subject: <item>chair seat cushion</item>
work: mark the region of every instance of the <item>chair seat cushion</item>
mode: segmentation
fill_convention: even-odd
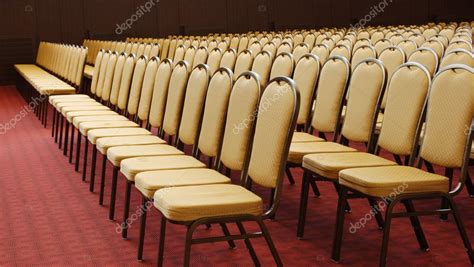
[[[66,115],[67,120],[70,122],[71,122],[77,117],[86,117],[90,116],[92,117],[97,116],[101,116],[120,115],[116,112],[111,110],[93,110],[89,111],[76,111],[68,112]]]
[[[345,153],[331,153],[311,154],[304,156],[302,166],[306,169],[327,178],[334,179],[338,179],[339,172],[345,169],[363,167],[388,166],[393,165],[397,165],[397,163],[369,153],[361,152],[349,152]]]
[[[192,156],[184,155],[174,155],[172,156],[161,156],[139,157],[126,159],[121,161],[120,167],[120,171],[125,175],[128,180],[134,181],[135,175],[141,172],[147,171],[160,170],[180,169],[189,168],[202,168],[206,167],[206,165]]]
[[[325,139],[313,135],[305,132],[294,132],[293,137],[291,142],[293,143],[308,142],[324,142],[327,140],[323,140]]]
[[[449,179],[443,176],[427,172],[413,167],[403,166],[386,166],[382,167],[373,167],[348,169],[340,171],[339,176],[339,183],[345,186],[370,196],[377,197],[384,197],[397,195],[401,193],[443,192],[447,193],[449,189]]]
[[[55,108],[60,112],[65,108],[68,107],[85,106],[83,107],[94,106],[103,106],[102,104],[97,102],[94,100],[84,100],[86,101],[74,102],[63,102],[56,104]]]
[[[228,177],[212,169],[202,168],[197,168],[195,169],[165,170],[144,172],[137,174],[135,178],[135,187],[145,196],[151,199],[157,190],[164,188],[182,186],[189,186],[213,184],[224,184],[232,182]]]
[[[97,101],[91,98],[74,98],[70,99],[61,99],[53,100],[51,104],[57,109],[67,106],[70,106],[77,105],[77,103],[98,103]]]
[[[120,166],[121,161],[125,159],[137,157],[159,156],[180,155],[184,155],[184,153],[173,146],[168,145],[164,144],[156,144],[154,145],[148,145],[126,146],[119,146],[113,147],[108,149],[107,153],[107,157],[110,162],[115,166]]]
[[[49,98],[48,99],[50,104],[53,104],[58,101],[60,102],[63,101],[77,99],[91,99],[88,95],[82,94],[69,94],[65,95],[59,95],[49,96]]]
[[[88,122],[110,121],[129,121],[127,117],[120,115],[106,115],[104,116],[85,116],[75,117],[72,122],[73,122],[73,125],[77,128],[81,123]]]
[[[288,161],[295,164],[301,164],[304,156],[309,154],[322,153],[328,153],[349,152],[353,152],[357,151],[356,149],[333,142],[307,142],[305,143],[293,143],[290,145],[290,149],[288,157]]]
[[[111,137],[101,138],[97,140],[96,145],[97,149],[103,154],[106,155],[109,148],[119,146],[143,145],[161,144],[165,144],[167,142],[162,139],[154,135],[139,135],[137,136],[127,136]]]
[[[153,134],[149,131],[143,128],[138,127],[134,127],[132,128],[124,128],[100,129],[96,129],[88,131],[87,137],[89,141],[93,144],[95,144],[97,140],[97,139],[107,137],[126,136],[147,135],[151,135]]]
[[[212,185],[190,186],[165,188],[157,191],[154,196],[154,205],[167,219],[182,222],[188,222],[197,220],[201,218],[223,216],[242,215],[246,214],[258,216],[262,215],[263,205],[262,199],[248,190],[238,185],[226,184],[216,184]]]
[[[87,132],[90,130],[96,129],[113,128],[123,128],[138,127],[140,126],[136,123],[131,121],[125,120],[127,121],[101,121],[85,122],[80,124],[79,127],[79,131],[80,131],[82,135],[87,136]]]
[[[84,77],[90,79],[92,79],[94,71],[94,67],[90,65],[86,64],[84,67]]]
[[[62,108],[61,113],[63,116],[67,116],[67,113],[74,111],[92,111],[107,110],[111,110],[108,107],[100,105],[101,106],[98,105],[94,106],[71,106]]]

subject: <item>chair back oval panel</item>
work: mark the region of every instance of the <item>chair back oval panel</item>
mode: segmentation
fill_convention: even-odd
[[[135,66],[135,56],[131,53],[127,58],[124,65],[123,70],[121,77],[119,93],[117,106],[122,110],[125,110],[127,106],[130,89],[130,87]]]
[[[158,67],[159,62],[157,57],[153,57],[148,61],[143,79],[142,87],[139,102],[138,111],[138,115],[139,119],[143,121],[148,119],[150,111],[151,102],[156,74]]]
[[[123,53],[118,56],[116,65],[115,66],[112,83],[110,97],[110,103],[114,105],[117,105],[118,101],[121,79],[124,68],[125,62],[127,58],[127,54]]]
[[[300,125],[306,124],[312,107],[314,95],[316,87],[317,82],[319,77],[320,67],[319,59],[315,56],[311,54],[306,54],[301,57],[297,64],[293,75],[293,79],[298,86],[300,94],[300,107],[297,120],[297,124]]]
[[[110,53],[108,52],[103,55],[98,76],[98,79],[96,87],[96,96],[101,97],[102,95],[102,91],[106,75],[106,71],[108,64],[110,56]]]
[[[102,88],[102,100],[107,101],[110,99],[111,88],[113,79],[113,76],[115,69],[117,61],[117,54],[116,52],[112,52],[109,58],[109,59],[105,72],[105,76]]]
[[[173,70],[172,63],[169,59],[166,59],[160,63],[156,72],[153,91],[153,95],[151,101],[150,111],[148,120],[151,126],[157,128],[161,128],[163,121],[169,84],[171,76]]]
[[[133,74],[130,88],[128,104],[127,105],[127,110],[130,115],[134,115],[138,113],[138,108],[142,87],[145,73],[147,65],[147,59],[145,56],[141,56],[136,62]]]
[[[294,66],[294,62],[293,57],[291,54],[287,53],[280,53],[275,59],[272,65],[271,71],[270,74],[270,80],[278,76],[291,77],[293,72]]]

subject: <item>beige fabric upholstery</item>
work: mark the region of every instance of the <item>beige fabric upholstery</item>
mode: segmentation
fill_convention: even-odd
[[[150,125],[156,128],[160,128],[162,125],[164,113],[166,102],[165,103],[168,93],[168,88],[171,76],[173,70],[171,61],[165,59],[159,66],[156,74],[154,83],[153,94],[151,101],[150,111],[148,121]]]
[[[191,74],[188,82],[186,92],[182,114],[179,130],[179,137],[180,141],[187,145],[194,145],[197,140],[201,119],[209,81],[209,73],[205,65],[200,65],[194,69]]]
[[[135,176],[135,187],[145,196],[150,199],[153,198],[156,191],[161,189],[170,187],[203,185],[214,184],[224,184],[231,183],[231,180],[226,176],[212,169],[200,168],[194,169],[165,170],[157,171],[141,172]]]
[[[428,192],[440,192],[447,193],[449,189],[449,179],[443,176],[427,172],[413,167],[403,166],[386,166],[382,167],[357,168],[342,170],[339,175],[339,184],[350,188],[370,196],[377,197],[389,197],[394,198],[397,194],[397,192],[402,194]]]
[[[383,50],[379,56],[379,60],[382,61],[383,64],[386,69],[387,73],[387,81],[391,81],[390,80],[394,72],[399,66],[405,62],[405,56],[403,50],[397,47],[391,46]],[[384,94],[381,106],[381,108],[385,108],[387,97],[388,90],[386,90]]]
[[[86,136],[88,131],[94,129],[115,128],[122,128],[139,127],[139,125],[134,122],[128,120],[124,121],[110,120],[112,121],[98,121],[84,122],[80,124],[78,129],[82,135]]]
[[[133,55],[130,55],[126,60],[123,69],[121,77],[119,90],[117,106],[122,110],[124,110],[127,106],[130,91],[130,87],[135,66],[135,59]]]
[[[234,70],[234,68],[236,60],[236,54],[235,50],[231,49],[227,49],[223,54],[220,63],[220,67],[224,67],[230,69],[230,70]]]
[[[397,165],[397,163],[369,153],[361,152],[349,152],[345,153],[327,153],[311,154],[304,156],[302,166],[306,169],[311,171],[323,177],[337,180],[340,171],[345,169],[365,167],[388,166],[393,165]]]
[[[117,61],[117,55],[115,52],[111,53],[109,59],[107,63],[107,66],[105,70],[105,77],[102,86],[102,100],[107,101],[109,101],[110,97],[111,89],[113,78],[113,76],[115,69]]]
[[[66,117],[69,112],[80,111],[105,111],[110,110],[108,107],[100,105],[95,105],[91,106],[75,106],[65,107],[61,109],[61,114]]]
[[[145,57],[142,57],[137,60],[133,74],[132,79],[129,96],[127,107],[127,110],[130,115],[133,115],[137,114],[140,97],[141,92],[147,65],[147,61]],[[151,72],[156,72],[156,62],[152,62]]]
[[[187,62],[189,66],[194,66],[194,59],[196,52],[196,48],[192,46],[188,48],[187,48],[183,58],[183,60]]]
[[[342,145],[338,143],[330,142],[302,142],[300,143],[292,143],[290,147],[290,151],[288,157],[288,161],[295,164],[301,164],[304,156],[309,154],[324,153],[333,153],[348,152],[352,152],[356,151],[356,149]]]
[[[346,113],[344,119],[341,134],[349,140],[357,142],[368,142],[370,137],[372,128],[372,123],[376,110],[378,100],[385,82],[385,71],[381,65],[379,65],[372,61],[365,61],[358,66],[353,73],[350,81]]]
[[[219,48],[215,47],[217,48],[211,50],[207,59],[207,66],[208,64],[210,74],[213,75],[217,70],[219,67],[222,56],[222,52]]]
[[[249,165],[248,174],[252,181],[266,188],[275,188],[280,175],[281,168],[285,161],[286,153],[287,138],[291,133],[288,132],[292,125],[293,116],[297,116],[299,105],[299,97],[296,90],[294,92],[290,84],[282,80],[273,80],[267,87],[264,92],[259,107],[260,112],[256,124]]]
[[[426,67],[432,76],[434,75],[437,69],[438,59],[437,60],[437,55],[433,51],[426,48],[420,48],[413,52],[409,58],[408,61],[415,62],[419,63]]]
[[[196,52],[193,61],[192,69],[194,69],[197,65],[201,64],[205,64],[207,61],[208,55],[208,51],[206,47],[199,47],[199,48]]]
[[[107,157],[110,162],[115,166],[120,166],[121,161],[125,159],[138,157],[159,156],[179,155],[183,155],[184,153],[176,148],[172,146],[164,144],[150,144],[146,145],[140,145],[122,146],[118,146],[110,147],[107,151]]]
[[[260,96],[260,85],[258,80],[253,78],[251,75],[242,75],[237,80],[233,87],[230,97],[227,114],[225,129],[225,133],[223,138],[221,160],[225,166],[233,170],[242,170],[246,154],[251,137],[251,130],[253,123],[253,117],[255,114]]]
[[[120,115],[114,111],[110,110],[100,110],[96,111],[92,110],[93,111],[76,111],[68,112],[66,115],[68,122],[72,122],[74,118],[83,116],[85,117],[90,116],[94,117],[97,116],[101,116]]]
[[[438,59],[443,57],[444,51],[444,47],[442,43],[440,41],[431,39],[424,43],[421,47],[425,47],[430,48],[437,54],[438,58]]]
[[[156,192],[154,196],[154,205],[167,219],[175,221],[181,221],[185,222],[207,217],[224,216],[246,214],[258,216],[262,214],[263,210],[263,202],[261,198],[241,186],[240,185],[211,185],[197,186],[175,187],[162,189]]]
[[[122,79],[122,75],[127,58],[126,54],[121,54],[117,59],[117,63],[115,64],[115,68],[112,81],[110,96],[110,101],[113,105],[117,105],[119,96],[120,83]]]
[[[265,86],[268,81],[269,76],[272,63],[272,58],[270,54],[266,51],[262,51],[255,56],[252,67],[252,71],[257,73],[260,77],[260,82],[262,87]]]
[[[84,77],[89,78],[87,79],[92,79],[94,71],[94,67],[90,65],[85,65],[84,72]]]
[[[398,69],[395,73],[387,88],[387,104],[383,118],[382,128],[379,136],[378,145],[393,154],[406,156],[411,155],[417,126],[421,115],[429,88],[430,82],[430,77],[426,70],[416,66],[412,65]]]
[[[420,156],[424,159],[434,164],[446,167],[454,168],[461,167],[463,162],[463,154],[466,144],[466,130],[471,123],[473,116],[473,103],[472,86],[474,83],[474,73],[461,69],[443,71],[434,78],[429,100],[424,134],[422,146],[420,152]]]
[[[253,57],[251,51],[247,50],[243,50],[238,56],[235,64],[234,73],[233,79],[236,80],[243,72],[248,71],[251,69],[253,61]]]
[[[101,62],[99,71],[97,85],[95,94],[99,97],[102,97],[102,94],[104,82],[106,78],[106,71],[110,57],[110,54],[112,53],[107,52],[103,54],[102,61],[103,62]]]
[[[310,51],[310,50],[309,46],[305,43],[299,43],[298,46],[297,44],[293,50],[293,57],[295,64],[300,60],[302,56],[309,53]]]
[[[324,139],[308,133],[304,132],[294,132],[291,143],[295,143],[314,142],[322,142],[326,141]]]
[[[344,57],[349,60],[351,59],[351,52],[349,47],[345,45],[341,44],[337,45],[336,46],[331,52],[329,56],[340,56]]]
[[[449,53],[445,55],[441,61],[440,68],[440,69],[452,64],[463,64],[468,66],[472,68],[474,68],[474,57],[472,53],[466,50],[456,49],[458,50],[453,50]]]
[[[150,109],[155,80],[159,62],[157,58],[151,58],[147,64],[144,76],[140,94],[139,99],[138,113],[137,114],[140,120],[144,121],[147,120],[150,112]]]
[[[78,128],[81,123],[88,122],[110,121],[128,121],[128,118],[124,117],[126,116],[119,115],[115,115],[114,113],[114,115],[94,116],[83,116],[75,117],[72,121],[74,127]]]
[[[280,53],[275,59],[272,65],[269,79],[271,80],[272,79],[279,76],[290,77],[292,76],[294,65],[294,61],[292,55],[288,53]]]
[[[95,94],[97,86],[99,73],[101,67],[102,59],[104,54],[104,50],[100,50],[96,57],[92,79],[91,83],[91,87],[90,89],[92,94]]]
[[[208,87],[206,99],[198,143],[199,150],[205,155],[212,157],[216,157],[221,146],[224,130],[226,117],[230,94],[232,89],[232,72],[227,72],[223,69],[221,69],[215,73],[210,82]]]
[[[137,127],[132,127],[134,128],[125,128],[97,129],[89,130],[87,136],[89,141],[93,144],[95,144],[98,138],[110,137],[119,136],[130,136],[147,135],[151,135],[152,133],[145,129]]]
[[[185,155],[175,155],[171,156],[159,156],[139,157],[126,159],[121,161],[120,168],[121,173],[130,181],[134,181],[135,175],[141,172],[147,171],[160,170],[164,170],[198,168],[204,168],[207,166],[205,164],[193,157]],[[108,155],[110,152],[109,148]]]
[[[329,57],[330,51],[328,47],[320,44],[315,46],[314,47],[310,53],[316,55],[319,59],[321,63],[321,65],[324,65],[326,61]]]
[[[144,145],[164,144],[167,142],[162,139],[156,136],[152,135],[138,135],[136,136],[125,136],[107,137],[98,139],[96,143],[96,147],[101,153],[105,155],[108,149],[112,147],[121,146]]]
[[[384,49],[385,49],[392,45],[393,44],[389,41],[391,40],[383,39],[381,40],[379,40],[376,44],[375,42],[374,47],[377,53],[377,55],[380,55]]]
[[[315,91],[317,82],[319,76],[320,66],[318,58],[311,56],[311,54],[306,54],[301,57],[296,66],[293,76],[293,78],[297,85],[300,93],[300,107],[298,115],[297,124],[305,124],[308,120],[312,106],[313,102],[313,98]]]
[[[418,47],[416,43],[417,42],[415,42],[411,40],[404,40],[397,45],[397,46],[401,48],[404,52],[406,56],[406,58],[409,58],[411,55]]]
[[[339,58],[332,58],[326,62],[321,71],[318,86],[314,113],[311,124],[314,129],[323,132],[334,132],[336,128],[339,112],[347,85],[350,71],[349,64],[346,60]]]
[[[188,78],[188,72],[187,67],[185,63],[182,62],[177,64],[174,68],[170,79],[165,110],[163,124],[163,128],[166,133],[173,136],[177,134],[181,116],[182,107],[185,95],[187,82]]]

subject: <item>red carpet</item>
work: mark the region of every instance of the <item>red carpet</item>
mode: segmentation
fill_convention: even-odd
[[[45,130],[32,112],[23,117],[17,116],[26,104],[14,87],[0,87],[0,125],[10,122],[15,127],[0,136],[0,265],[132,265],[155,264],[158,244],[159,214],[154,210],[149,213],[145,246],[145,261],[139,264],[135,259],[138,236],[138,221],[131,225],[128,240],[124,241],[115,231],[116,223],[107,220],[109,194],[107,190],[104,207],[98,206],[98,193],[89,193],[88,184],[81,181],[81,174],[75,172],[51,137],[51,122]],[[296,228],[300,189],[300,173],[297,173],[297,185],[291,186],[285,181],[283,197],[275,220],[266,222],[285,266],[336,266],[330,259],[335,220],[337,198],[332,185],[320,183],[322,197],[310,198],[305,236],[305,240],[296,240]],[[422,217],[421,222],[431,248],[430,252],[420,252],[408,219],[395,219],[392,227],[387,266],[468,266],[468,260],[452,217],[448,222],[440,222],[437,217]],[[374,221],[368,222],[366,226],[353,234],[349,233],[349,225],[360,220],[369,210],[366,200],[353,200],[351,204],[353,212],[347,216],[342,251],[342,265],[353,266],[377,266],[382,235]],[[249,266],[253,264],[243,244],[239,240],[237,250],[228,250],[226,242],[192,246],[192,266]],[[184,246],[184,227],[169,224],[165,252],[165,266],[181,266]],[[464,192],[456,198],[470,238],[474,241],[474,200],[467,197],[468,193]],[[257,239],[253,242],[263,266],[274,266],[273,261],[263,239]],[[120,176],[116,218],[122,217],[124,179]],[[132,214],[140,204],[140,194],[133,188],[132,195]],[[199,229],[197,235],[221,234],[220,229],[214,226],[211,230]],[[439,205],[438,201],[419,205],[415,202],[416,207]],[[111,172],[109,167],[107,183],[108,188]],[[100,155],[97,168],[100,169]]]

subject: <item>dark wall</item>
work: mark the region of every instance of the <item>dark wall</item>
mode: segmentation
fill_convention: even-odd
[[[335,26],[344,27],[356,22],[370,12],[373,6],[385,1],[388,5],[383,12],[379,12],[368,24],[420,24],[432,21],[451,21],[474,20],[474,0],[301,0],[0,0],[0,83],[10,83],[15,75],[11,67],[13,63],[34,62],[36,44],[41,40],[81,44],[84,38],[105,39],[124,39],[128,36],[151,37],[166,36],[170,34],[205,34],[211,32],[246,32],[250,30],[276,30],[300,28],[314,28]],[[143,13],[129,29],[117,30],[117,24],[121,24],[138,12]],[[140,5],[148,5],[149,11],[143,11]]]

